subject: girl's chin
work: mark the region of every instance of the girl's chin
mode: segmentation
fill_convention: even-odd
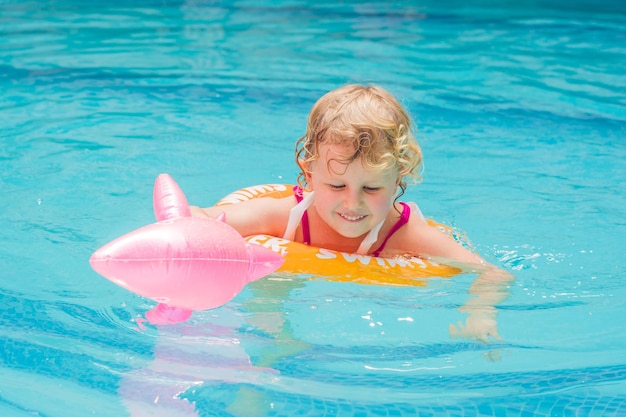
[[[364,237],[371,230],[370,223],[367,217],[357,220],[350,220],[338,215],[338,216],[333,219],[333,223],[331,225],[334,230],[344,238],[354,239]]]
[[[342,227],[344,228],[339,228],[335,229],[340,235],[346,238],[353,239],[364,237],[365,237],[369,230],[363,231],[362,227],[358,230],[353,229],[355,228],[348,228]]]

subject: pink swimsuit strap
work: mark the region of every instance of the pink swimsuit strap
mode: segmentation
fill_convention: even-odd
[[[399,204],[403,207],[402,212],[400,217],[394,225],[379,248],[373,252],[373,256],[379,256],[381,252],[382,252],[388,241],[392,235],[409,221],[411,210],[410,206],[406,203],[400,202]]]
[[[411,210],[410,206],[407,203],[399,202],[402,207],[402,212],[400,217],[394,225],[379,248],[373,253],[373,256],[379,256],[383,250],[391,236],[409,221]],[[310,236],[309,224],[307,211],[305,211],[301,219],[303,238],[303,243],[309,245],[311,241]],[[301,187],[296,185],[293,189],[297,202],[300,203],[303,198],[303,191]]]
[[[308,214],[305,209],[301,220],[303,237],[303,243],[310,246],[310,232],[309,227]],[[303,199],[303,189],[297,185],[293,187],[294,194],[298,203],[300,203]]]

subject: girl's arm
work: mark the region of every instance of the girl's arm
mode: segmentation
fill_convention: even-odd
[[[224,213],[226,217],[225,221],[243,236],[248,236],[258,234],[265,234],[278,237],[283,235],[287,222],[290,208],[295,204],[295,200],[291,197],[281,199],[267,198],[254,199],[235,204],[202,208],[195,206],[191,206],[191,212],[193,217],[204,217],[215,218]]]
[[[510,296],[509,285],[514,279],[513,274],[486,263],[473,271],[479,274],[475,281],[470,285],[469,292],[471,298],[458,309],[467,315],[465,324],[459,322],[455,325],[450,323],[449,330],[451,336],[481,341],[486,343],[490,341],[490,337],[498,341],[502,340],[497,329],[497,310],[495,306]]]
[[[498,333],[496,320],[497,312],[495,306],[505,300],[510,294],[508,288],[514,277],[511,273],[488,263],[478,255],[471,252],[446,234],[422,221],[416,222],[405,237],[405,242],[416,248],[415,253],[445,264],[460,268],[463,272],[479,274],[477,278],[469,288],[470,299],[458,309],[468,315],[465,324],[459,322],[456,326],[451,323],[449,330],[452,337],[461,337],[489,343],[491,337],[497,340],[502,340]]]

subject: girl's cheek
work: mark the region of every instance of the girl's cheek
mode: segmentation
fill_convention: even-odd
[[[378,212],[388,211],[391,207],[393,204],[393,200],[390,198],[386,196],[377,196],[377,197],[371,200],[371,207],[375,208]]]
[[[317,204],[319,205],[326,206],[332,203],[333,201],[333,195],[325,192],[320,192],[316,191],[316,194],[315,199]]]

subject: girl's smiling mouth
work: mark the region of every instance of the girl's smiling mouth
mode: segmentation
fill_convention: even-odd
[[[367,215],[348,214],[346,213],[338,213],[340,217],[351,222],[356,222],[361,220],[367,217]]]

